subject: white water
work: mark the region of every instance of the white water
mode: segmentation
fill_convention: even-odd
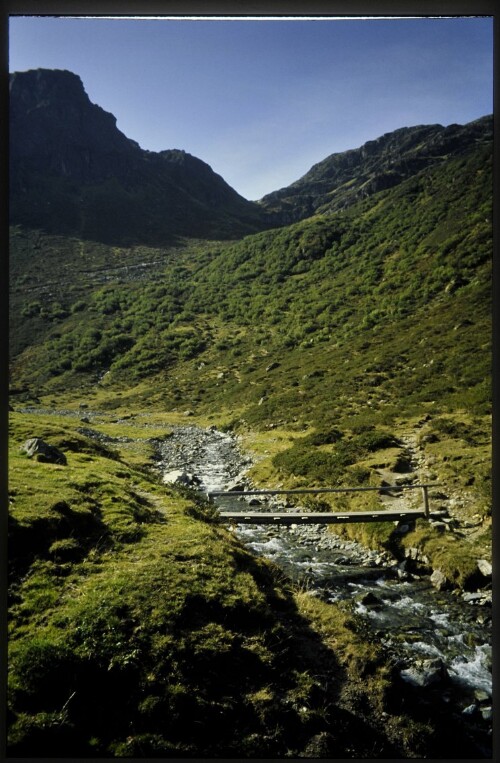
[[[467,657],[458,657],[454,659],[448,667],[449,674],[459,683],[473,689],[481,689],[486,692],[491,696],[492,692],[491,670],[492,652],[491,646],[487,644],[483,644],[476,647],[472,655]]]

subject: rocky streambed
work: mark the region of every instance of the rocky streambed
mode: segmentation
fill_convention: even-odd
[[[491,756],[492,704],[492,643],[491,592],[458,594],[434,588],[428,569],[420,568],[417,559],[397,560],[388,553],[368,550],[356,542],[342,538],[323,525],[305,525],[277,526],[244,524],[231,527],[242,542],[256,553],[271,559],[296,583],[327,602],[348,601],[365,623],[368,630],[385,646],[402,679],[440,705],[447,705],[452,712],[459,713],[486,757]],[[251,488],[245,474],[252,461],[240,453],[236,437],[213,429],[203,430],[193,426],[176,427],[169,437],[156,443],[159,468],[166,482],[182,482],[205,492]],[[296,510],[273,497],[267,500],[234,496],[217,499],[221,509],[241,510],[251,502],[253,510]]]

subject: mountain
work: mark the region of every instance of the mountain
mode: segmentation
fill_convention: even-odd
[[[492,143],[480,142],[421,171],[392,188],[377,192],[345,209],[222,244],[196,243],[174,251],[138,249],[108,252],[75,239],[59,239],[16,229],[11,238],[13,379],[22,386],[33,382],[52,390],[80,384],[85,378],[92,384],[106,373],[107,383],[130,384],[160,376],[151,394],[161,390],[162,406],[195,405],[205,414],[224,407],[239,411],[245,420],[257,426],[298,418],[314,426],[338,414],[330,401],[344,398],[343,411],[359,410],[379,386],[373,411],[414,409],[430,399],[451,411],[458,405],[487,414],[490,405],[489,362],[490,323]],[[48,278],[41,284],[38,275],[42,260]],[[264,369],[279,358],[280,367],[270,374]]]
[[[405,127],[368,142],[356,149],[334,154],[316,164],[301,178],[287,187],[264,196],[260,203],[276,224],[289,224],[318,213],[329,213],[344,209],[360,200],[380,191],[395,187],[408,178],[429,167],[438,166],[450,158],[457,157],[478,145],[491,142],[493,133],[493,116],[487,116],[468,124],[444,127],[440,125]]]
[[[163,244],[181,235],[210,238],[233,238],[267,227],[259,206],[240,196],[204,162],[181,150],[168,150],[157,153],[143,150],[118,130],[115,117],[90,101],[78,76],[68,71],[39,69],[10,75],[10,192],[11,222],[51,233],[70,235],[111,244]]]
[[[181,150],[146,151],[118,130],[115,117],[90,101],[78,76],[68,71],[39,69],[10,75],[10,222],[50,233],[69,235],[115,245],[144,244],[154,246],[175,242],[178,237],[214,239],[232,239],[272,227],[291,224],[315,214],[339,211],[374,193],[394,187],[427,167],[438,166],[444,161],[492,139],[493,120],[490,115],[467,125],[405,127],[368,142],[360,148],[332,155],[315,165],[301,178],[287,187],[267,195],[257,203],[245,200],[203,161]]]

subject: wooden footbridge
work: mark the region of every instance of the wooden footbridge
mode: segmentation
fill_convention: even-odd
[[[232,523],[263,524],[281,524],[285,525],[300,524],[333,524],[338,523],[361,522],[398,521],[402,519],[432,518],[436,519],[444,514],[444,512],[430,512],[428,488],[437,486],[437,482],[432,484],[392,485],[373,487],[327,488],[283,490],[211,491],[206,494],[210,501],[217,497],[235,497],[257,496],[266,497],[280,495],[314,494],[329,493],[348,493],[364,491],[375,491],[394,495],[408,489],[420,489],[422,493],[422,507],[419,509],[367,511],[349,512],[321,512],[307,511],[303,509],[292,511],[272,511],[268,510],[254,511],[220,511],[220,517]]]

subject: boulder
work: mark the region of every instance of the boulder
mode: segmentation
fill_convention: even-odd
[[[466,602],[472,604],[477,604],[483,606],[488,604],[491,605],[492,601],[492,591],[487,591],[481,592],[480,590],[475,592],[466,592],[462,594],[462,599]]]
[[[397,456],[395,461],[392,466],[392,471],[398,473],[407,473],[412,471],[412,466],[410,458],[407,454],[402,453]]]
[[[414,483],[416,479],[414,476],[404,476],[400,477],[396,477],[394,480],[394,484],[397,486],[405,486],[410,485]]]
[[[430,576],[430,581],[434,588],[435,588],[439,591],[443,590],[449,587],[449,583],[446,577],[442,571],[436,568]]]
[[[57,448],[46,443],[43,439],[36,437],[27,440],[20,448],[21,452],[25,452],[31,459],[34,455],[38,461],[63,465],[67,464],[66,456]]]
[[[478,710],[477,706],[474,702],[466,707],[462,710],[462,715],[468,716],[472,716],[477,714],[477,710]]]
[[[225,489],[232,492],[234,491],[238,492],[248,490],[248,485],[246,481],[241,479],[238,479],[228,485]]]
[[[200,485],[201,481],[196,475],[190,474],[180,470],[172,470],[163,474],[163,482],[166,484],[178,484],[190,487],[196,487]]]
[[[489,578],[492,577],[492,567],[491,563],[486,560],[482,559],[477,561],[477,566],[482,575]]]
[[[440,658],[432,658],[430,659],[417,660],[409,669],[402,670],[400,674],[404,681],[418,687],[425,688],[441,684],[447,679],[448,675],[445,664]]]
[[[383,603],[376,595],[371,592],[367,592],[360,600],[360,603],[365,606],[371,606],[382,605]]]
[[[410,575],[407,568],[408,564],[407,560],[403,560],[402,562],[397,565],[397,575],[400,580],[405,581],[410,579]]]
[[[492,707],[486,707],[481,709],[481,715],[484,721],[490,722],[492,719]]]
[[[336,558],[335,557],[334,562],[336,565],[345,566],[350,564],[350,560],[345,556],[340,556]]]
[[[475,698],[479,703],[483,704],[489,702],[491,697],[489,693],[481,689],[476,689],[474,693]]]
[[[405,549],[405,557],[415,561],[419,559],[420,555],[420,552],[418,548],[414,547],[410,547]]]

